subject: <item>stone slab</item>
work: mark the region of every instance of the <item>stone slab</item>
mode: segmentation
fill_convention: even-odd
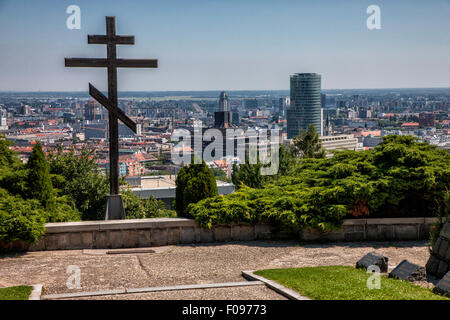
[[[381,272],[387,272],[388,270],[388,257],[387,257],[375,252],[370,252],[361,258],[356,264],[356,268],[361,268],[366,269],[373,265],[377,266],[379,267]]]
[[[426,272],[424,267],[414,264],[406,260],[404,260],[389,273],[389,277],[413,282],[414,281],[420,281],[426,279]]]
[[[436,293],[444,295],[450,297],[450,271],[446,273],[442,279],[438,282],[433,290]]]

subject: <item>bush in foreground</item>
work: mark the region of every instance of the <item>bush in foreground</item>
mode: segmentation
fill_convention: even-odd
[[[286,176],[276,177],[262,189],[243,188],[232,194],[223,197],[217,196],[189,205],[187,210],[201,226],[209,227],[219,224],[230,224],[235,222],[264,223],[295,231],[305,228],[312,228],[322,230],[331,230],[340,226],[345,217],[404,217],[447,216],[449,208],[448,194],[450,187],[450,154],[426,143],[419,143],[411,136],[389,136],[384,138],[383,143],[373,150],[361,152],[349,151],[337,152],[333,158],[305,159],[298,160],[296,167]]]

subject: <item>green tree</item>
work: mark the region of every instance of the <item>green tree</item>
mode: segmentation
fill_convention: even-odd
[[[50,171],[53,175],[54,186],[58,189],[61,194],[68,197],[82,215],[82,220],[103,220],[105,216],[107,197],[109,190],[109,183],[107,177],[101,173],[95,160],[93,150],[83,149],[79,155],[75,154],[74,150],[68,153],[64,153],[62,149],[58,148],[57,152],[52,152],[49,157]]]
[[[297,136],[293,138],[293,145],[291,146],[293,154],[297,157],[306,158],[325,158],[325,150],[321,147],[321,142],[314,126],[310,125],[308,130],[304,130]]]
[[[238,190],[243,185],[253,188],[262,188],[263,186],[264,178],[261,174],[261,170],[262,166],[258,158],[258,162],[255,164],[250,164],[246,156],[246,162],[238,165],[236,164],[233,165],[232,178],[232,182]]]
[[[41,146],[39,142],[37,142],[34,147],[26,166],[29,171],[28,172],[27,186],[29,198],[38,199],[41,203],[46,209],[51,209],[55,207],[56,201],[51,179],[50,174],[49,166],[46,160]]]
[[[219,195],[216,182],[214,175],[203,160],[201,164],[192,163],[191,165],[183,167],[178,174],[176,181],[176,209],[179,216],[190,216],[185,212],[188,205],[192,203],[196,203],[201,200]]]
[[[167,217],[175,217],[176,213],[171,210],[167,210],[163,201],[155,199],[152,195],[147,199],[142,199],[138,196],[128,189],[124,189],[126,190],[122,190],[123,199],[126,216],[127,219],[142,219],[146,218]]]

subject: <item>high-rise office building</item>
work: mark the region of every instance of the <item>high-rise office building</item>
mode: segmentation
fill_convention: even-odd
[[[8,130],[7,117],[7,111],[4,109],[0,107],[0,130]]]
[[[225,91],[223,91],[220,93],[219,104],[219,111],[228,111],[228,99],[227,95]]]
[[[303,130],[308,130],[309,126],[314,125],[316,132],[321,133],[321,75],[314,73],[298,73],[290,76],[290,107],[287,111],[287,135],[288,139],[291,139],[299,134]]]
[[[232,126],[232,112],[228,111],[228,98],[225,92],[224,91],[220,93],[219,102],[219,111],[215,111],[215,127],[218,128],[228,128]]]

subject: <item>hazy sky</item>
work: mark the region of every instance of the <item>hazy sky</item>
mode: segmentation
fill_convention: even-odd
[[[450,87],[450,0],[444,0],[230,0],[90,0],[0,0],[0,91],[87,91],[89,81],[103,91],[106,87],[106,69],[76,68],[64,68],[64,57],[106,57],[105,45],[87,45],[87,34],[105,34],[105,15],[116,15],[118,35],[135,35],[136,46],[118,46],[118,56],[125,58],[158,58],[159,69],[121,69],[118,74],[120,91],[194,90],[232,90],[289,89],[289,74],[300,72],[316,72],[322,74],[322,88]],[[81,30],[70,30],[66,28],[67,8],[71,3],[81,7]],[[373,3],[381,7],[381,30],[367,30],[367,7]]]

